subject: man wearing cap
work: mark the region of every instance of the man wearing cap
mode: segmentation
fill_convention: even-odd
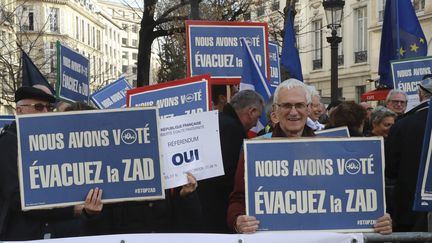
[[[423,212],[415,212],[412,210],[419,166],[428,110],[429,106],[428,101],[432,95],[432,76],[425,76],[419,86],[418,92],[420,104],[415,107],[407,113],[391,127],[385,146],[386,162],[385,174],[388,179],[396,180],[394,195],[393,199],[394,207],[393,217],[395,226],[394,229],[397,232],[427,232],[427,214]]]
[[[100,200],[102,192],[98,189],[90,191],[86,200],[85,206],[80,205],[80,206],[49,210],[39,210],[23,212],[21,209],[17,161],[18,152],[17,147],[17,138],[16,123],[14,122],[4,130],[0,136],[0,151],[1,157],[0,164],[1,168],[0,173],[0,240],[29,240],[40,239],[50,237],[49,226],[49,222],[62,219],[71,218],[81,212],[85,207],[86,212],[91,214],[101,210],[102,205]],[[15,92],[16,112],[17,115],[27,114],[44,113],[52,110],[52,105],[56,100],[52,95],[47,93],[41,89],[34,87],[21,87]]]

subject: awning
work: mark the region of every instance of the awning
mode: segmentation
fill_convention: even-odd
[[[390,89],[376,89],[362,94],[361,96],[361,100],[362,102],[367,101],[376,101],[385,100],[387,96]]]

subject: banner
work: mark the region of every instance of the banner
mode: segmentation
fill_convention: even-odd
[[[212,78],[215,82],[238,84],[242,73],[242,64],[243,52],[240,40],[242,38],[246,39],[265,77],[270,78],[268,54],[268,30],[267,23],[235,22],[209,21],[198,21],[190,20],[186,21],[187,55],[188,76],[193,76],[203,74],[211,74]]]
[[[59,42],[57,42],[57,82],[56,86],[57,90],[57,98],[71,102],[81,101],[81,102],[89,103],[89,61],[86,57],[75,51],[63,45]]]
[[[347,126],[342,126],[344,127],[340,127],[334,128],[321,130],[319,131],[315,131],[316,136],[321,137],[344,137],[349,138],[350,136],[349,131]]]
[[[126,91],[132,89],[132,87],[126,79],[125,77],[121,77],[121,78],[112,83],[108,85],[102,89],[96,92],[91,95],[91,99],[96,106],[100,109],[121,108],[126,106]]]
[[[11,123],[15,120],[15,116],[11,115],[2,115],[4,116],[0,116],[0,132],[2,128],[6,125]]]
[[[97,110],[25,115],[17,116],[18,161],[22,210],[48,208],[79,204],[83,202],[89,190],[96,187],[103,189],[103,203],[110,202],[163,199],[164,195],[160,162],[158,131],[158,112],[156,108],[136,108],[130,109]]]
[[[224,175],[224,171],[220,144],[218,111],[212,111],[208,112],[203,112],[195,114],[179,116],[160,120],[160,142],[163,153],[162,158],[164,165],[165,188],[169,189],[187,184],[186,172],[190,172],[195,176],[197,180],[201,180],[218,176]]]
[[[141,106],[158,106],[161,118],[173,117],[174,116],[197,113],[209,110],[211,99],[211,90],[210,75],[201,75],[194,77],[172,81],[160,84],[132,89],[127,91],[127,101],[128,107]]]
[[[247,214],[254,216],[260,221],[259,230],[263,231],[282,230],[329,230],[343,232],[373,232],[373,226],[376,219],[384,215],[385,211],[384,180],[383,166],[384,162],[384,151],[382,138],[304,138],[300,139],[254,140],[245,140],[245,185]]]
[[[391,66],[393,81],[393,85],[394,89],[398,89],[402,90],[406,92],[408,97],[407,111],[411,109],[420,103],[417,91],[418,89],[417,85],[422,81],[423,76],[428,74],[432,74],[432,57],[421,58],[411,59],[399,61],[392,61]]]
[[[413,207],[415,211],[432,211],[432,108],[432,99],[430,99],[429,104],[428,115],[426,123],[425,134],[423,142],[421,157],[418,176],[415,198]]]
[[[135,243],[140,243],[144,242],[149,243],[158,243],[162,242],[177,243],[221,243],[219,242],[228,243],[288,243],[336,243],[364,243],[363,235],[358,233],[345,234],[330,232],[260,232],[253,234],[199,234],[159,233],[137,234],[123,234],[111,235],[89,236],[75,238],[75,237],[55,239],[49,239],[33,241],[26,241],[26,242],[49,243],[76,243],[77,241],[81,243],[116,243],[120,242]]]
[[[279,48],[277,44],[272,42],[269,42],[269,57],[270,73],[270,77],[269,81],[271,86],[276,87],[281,83],[280,66],[279,52]]]

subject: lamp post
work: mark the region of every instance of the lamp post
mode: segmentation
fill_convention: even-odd
[[[339,99],[338,94],[338,44],[342,41],[342,37],[337,37],[337,29],[341,27],[341,22],[343,14],[343,8],[345,4],[345,0],[323,0],[323,6],[325,11],[327,22],[328,23],[327,28],[331,29],[331,37],[327,37],[327,42],[330,43],[331,49],[331,102],[335,101]]]

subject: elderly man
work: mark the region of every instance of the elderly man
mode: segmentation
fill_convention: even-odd
[[[388,94],[386,100],[386,107],[394,112],[399,116],[403,114],[404,114],[405,111],[407,107],[407,95],[404,91],[395,89],[392,89]]]
[[[277,123],[273,131],[272,137],[289,137],[294,138],[315,136],[312,129],[305,125],[308,115],[308,106],[311,102],[311,96],[309,91],[305,84],[295,79],[288,79],[279,85],[276,90],[274,96],[274,104]],[[227,218],[227,222],[230,228],[240,233],[254,233],[258,228],[259,222],[255,217],[245,215],[245,194],[244,171],[244,155],[241,154],[236,173],[235,183],[233,191],[230,197],[230,201]],[[377,220],[374,226],[376,232],[387,233],[391,233],[391,220],[388,214]]]
[[[307,86],[310,91],[312,97],[311,102],[308,107],[308,111],[309,115],[307,119],[307,126],[311,128],[315,131],[318,131],[324,129],[324,125],[322,124],[318,121],[321,116],[323,113],[324,109],[322,109],[322,104],[321,106],[320,98],[321,98],[318,92],[315,88],[314,86]]]
[[[243,90],[234,95],[231,102],[225,105],[223,111],[219,116],[219,126],[221,146],[225,175],[218,177],[200,181],[200,185],[197,189],[203,211],[204,224],[202,230],[203,232],[212,233],[225,233],[229,232],[226,223],[226,219],[229,195],[233,189],[235,173],[239,156],[243,142],[247,137],[247,132],[256,125],[263,109],[263,98],[256,92],[252,90]]]
[[[102,191],[98,189],[89,191],[85,206],[79,206],[50,210],[40,210],[24,212],[21,209],[17,162],[18,151],[17,146],[17,137],[16,124],[14,121],[10,126],[6,128],[0,136],[0,154],[2,154],[0,176],[0,240],[33,240],[51,237],[51,233],[50,222],[57,220],[67,219],[80,214],[84,207],[87,213],[91,214],[101,209],[102,205],[100,200]],[[15,92],[16,111],[17,115],[28,114],[43,113],[51,111],[56,100],[52,95],[47,93],[41,89],[33,87],[21,87]]]
[[[421,103],[412,109],[401,119],[396,122],[391,128],[385,145],[386,159],[386,169],[385,173],[387,178],[396,181],[394,188],[394,196],[392,199],[394,206],[393,216],[395,223],[395,231],[402,232],[406,232],[427,231],[427,224],[426,213],[422,212],[416,212],[412,210],[417,181],[422,146],[425,132],[427,116],[429,106],[428,101],[432,96],[432,78],[425,78],[419,85],[418,94]]]

